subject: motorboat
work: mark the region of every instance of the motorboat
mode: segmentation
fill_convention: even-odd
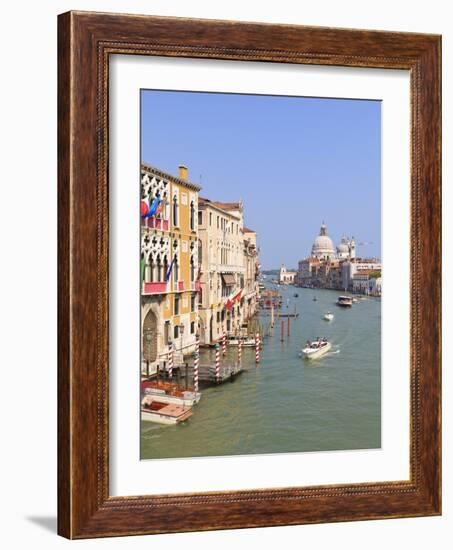
[[[168,425],[174,425],[184,421],[192,416],[192,408],[160,401],[149,395],[145,395],[141,403],[141,420]]]
[[[255,337],[235,338],[236,337],[228,339],[228,345],[234,346],[238,346],[239,345],[239,341],[241,341],[242,347],[255,347]]]
[[[341,307],[352,307],[353,302],[353,298],[350,296],[339,296],[337,300],[336,304]]]
[[[334,318],[334,314],[329,311],[330,312],[325,313],[323,317],[325,321],[332,321]]]
[[[142,395],[151,397],[165,403],[174,404],[189,407],[198,403],[201,397],[201,393],[186,389],[180,389],[177,384],[164,381],[144,381],[141,385]]]
[[[307,359],[316,359],[321,357],[327,353],[331,349],[332,345],[331,343],[324,339],[319,339],[312,342],[307,342],[306,346],[302,350],[303,356]]]

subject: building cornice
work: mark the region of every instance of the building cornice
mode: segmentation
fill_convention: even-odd
[[[166,179],[171,181],[177,184],[185,187],[193,191],[198,192],[202,189],[200,185],[187,181],[158,169],[155,167],[145,163],[141,163],[141,170],[150,174],[155,175],[162,179]]]

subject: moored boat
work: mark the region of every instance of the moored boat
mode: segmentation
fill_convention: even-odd
[[[334,316],[330,311],[328,312],[323,316],[324,320],[328,321],[332,321],[334,318]]]
[[[339,296],[337,300],[336,304],[341,307],[352,307],[353,302],[353,298],[350,296]]]
[[[181,389],[174,383],[162,381],[144,381],[141,385],[142,392],[146,396],[150,396],[162,402],[184,406],[192,406],[198,403],[201,397],[201,393],[190,390],[185,390]]]
[[[236,338],[232,338],[228,339],[228,344],[234,346],[238,346],[239,344],[239,340],[241,340],[242,346],[243,347],[255,347],[255,338],[253,337],[247,337],[245,338],[239,338],[241,339]]]
[[[321,357],[327,353],[331,348],[332,344],[325,339],[319,339],[312,342],[308,341],[302,351],[303,356],[307,359],[316,359]]]
[[[157,400],[152,396],[145,396],[141,403],[141,420],[148,421],[161,424],[172,425],[185,421],[192,415],[192,411],[191,407],[188,407],[164,402]]]

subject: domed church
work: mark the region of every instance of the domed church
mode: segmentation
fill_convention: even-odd
[[[323,222],[320,229],[320,234],[316,238],[313,244],[311,253],[313,257],[326,260],[335,258],[335,248],[332,240],[327,234],[327,228],[324,222]]]
[[[319,235],[316,238],[313,244],[311,254],[314,257],[320,260],[330,260],[335,258],[340,259],[348,259],[355,258],[355,250],[356,246],[353,236],[351,240],[343,235],[341,242],[336,249],[332,240],[327,234],[327,228],[324,221],[321,226]]]

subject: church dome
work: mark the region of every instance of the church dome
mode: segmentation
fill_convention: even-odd
[[[324,223],[321,225],[320,234],[316,238],[313,244],[312,249],[312,256],[319,258],[332,258],[335,254],[335,250],[333,242],[327,234],[327,229]]]

